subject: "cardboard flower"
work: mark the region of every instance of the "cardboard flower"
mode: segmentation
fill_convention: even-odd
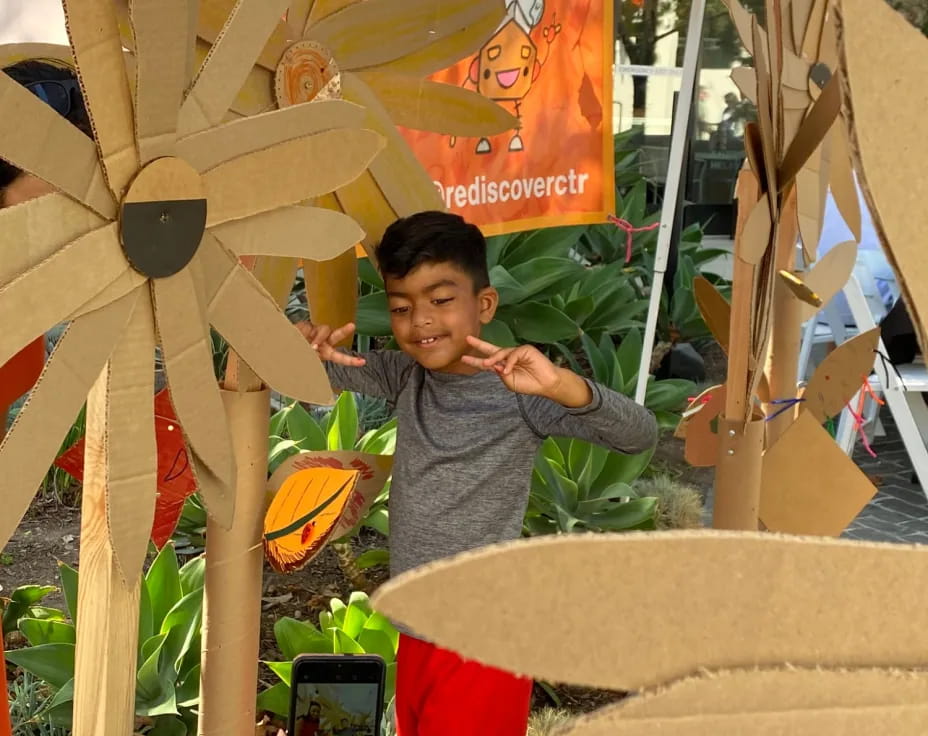
[[[229,430],[213,369],[209,330],[211,324],[266,383],[284,394],[317,403],[331,402],[331,391],[318,358],[238,258],[240,253],[331,258],[353,245],[362,234],[356,223],[336,212],[295,205],[346,185],[367,167],[384,143],[377,133],[359,128],[364,110],[344,101],[319,102],[224,124],[220,123],[280,12],[267,0],[243,0],[191,83],[194,3],[187,0],[137,0],[130,6],[136,53],[134,93],[126,71],[115,6],[110,0],[64,0],[73,56],[96,137],[92,142],[32,93],[1,74],[0,157],[52,184],[59,192],[0,212],[0,365],[53,325],[69,323],[28,401],[0,448],[0,471],[4,478],[0,547],[9,540],[90,388],[106,394],[96,403],[107,411],[107,522],[121,572],[129,580],[142,568],[155,501],[156,454],[152,395],[154,348],[160,344],[175,411],[190,449],[190,463],[211,516],[227,527],[233,517],[235,468]],[[88,459],[101,448],[88,447]]]

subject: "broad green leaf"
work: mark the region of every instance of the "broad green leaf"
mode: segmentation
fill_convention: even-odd
[[[74,677],[74,661],[75,645],[68,643],[51,643],[32,647],[6,652],[7,661],[29,672],[48,683],[52,687],[58,689],[64,687],[66,683]]]
[[[355,397],[350,391],[343,391],[340,395],[331,414],[327,440],[327,450],[353,450],[358,437],[358,415]]]
[[[154,724],[146,736],[187,736],[187,727],[181,719],[177,717],[167,715],[154,718]]]
[[[203,587],[205,580],[205,557],[201,555],[185,564],[180,570],[179,577],[183,595],[187,595],[193,591]]]
[[[564,226],[540,229],[528,232],[525,237],[508,247],[504,260],[504,265],[510,267],[546,257],[557,257],[566,258],[572,248],[579,240],[585,229],[583,226]]]
[[[282,438],[285,432],[287,418],[289,414],[296,402],[293,402],[271,416],[269,423],[269,437]]]
[[[580,264],[571,259],[563,257],[535,257],[512,267],[509,272],[515,280],[524,287],[523,299],[530,298],[544,291],[550,287],[569,281],[573,282],[578,278],[584,269]]]
[[[595,306],[595,302],[591,296],[583,296],[568,301],[563,311],[579,325],[582,325],[587,318],[593,313]]]
[[[604,467],[609,453],[606,449],[594,444],[589,444],[589,453],[588,458],[577,481],[580,489],[581,498],[587,498],[596,480]],[[579,440],[573,440],[574,443],[582,442]]]
[[[142,700],[150,706],[163,704],[164,700],[168,695],[161,669],[161,655],[168,637],[168,633],[161,633],[151,638],[143,648],[143,658],[137,674],[137,700]],[[173,681],[171,687],[171,695],[173,695]]]
[[[10,596],[11,601],[27,606],[31,606],[38,603],[48,595],[57,591],[56,586],[24,585],[15,589]]]
[[[69,725],[74,694],[74,680],[70,679],[63,687],[59,688],[38,713],[37,716],[51,716],[53,711],[66,712]]]
[[[384,283],[376,267],[367,257],[358,259],[358,277],[364,283],[379,290],[384,290]]]
[[[596,514],[593,519],[593,523],[598,528],[604,531],[617,531],[637,529],[651,529],[655,528],[656,498],[641,498],[618,504],[614,509]]]
[[[396,683],[397,665],[395,662],[387,664],[385,674],[385,702],[392,701],[395,695]]]
[[[362,611],[367,616],[371,615],[373,612],[368,594],[362,591],[354,591],[349,595],[348,602],[348,606],[353,605]]]
[[[387,636],[390,641],[394,653],[397,651],[399,643],[399,632],[386,617],[379,613],[374,612],[368,619],[364,626],[365,630],[374,630],[382,632]]]
[[[369,615],[358,606],[352,603],[346,609],[344,622],[342,628],[345,634],[353,639],[355,639],[361,631],[368,616]]]
[[[20,631],[32,647],[45,644],[58,643],[76,644],[75,630],[72,624],[59,621],[43,620],[32,618],[20,618],[18,625]]]
[[[651,449],[643,453],[632,455],[610,452],[607,458],[602,471],[596,483],[597,488],[616,483],[630,483],[637,479],[649,464],[655,450]]]
[[[288,414],[286,425],[289,438],[297,442],[302,450],[311,451],[326,450],[326,439],[321,428],[309,413],[300,404],[294,404]]]
[[[687,402],[688,397],[695,395],[697,390],[696,384],[690,381],[679,379],[666,379],[650,383],[647,387],[645,401],[645,406],[654,411],[669,411],[680,410]]]
[[[361,631],[357,640],[361,648],[368,654],[376,654],[382,657],[386,663],[395,661],[396,653],[392,643],[389,638],[384,632],[372,629],[366,629]]]
[[[530,301],[517,305],[500,308],[496,317],[508,324],[516,337],[524,341],[534,343],[552,343],[573,339],[579,336],[580,331],[575,322],[562,312],[551,305],[535,301]]]
[[[363,526],[373,529],[384,536],[389,536],[389,516],[387,508],[379,508],[368,514],[363,523]]]
[[[153,631],[161,631],[163,622],[167,614],[183,596],[180,580],[178,563],[173,544],[168,543],[161,550],[149,569],[145,577],[145,583],[151,603],[153,626]]]
[[[589,442],[574,440],[570,442],[567,461],[569,477],[579,480],[589,460],[592,446]]]
[[[626,333],[616,351],[616,356],[621,367],[623,379],[626,383],[633,380],[637,380],[643,346],[642,335],[636,328]]]
[[[140,698],[138,692],[136,695],[136,715],[144,717],[154,718],[159,716],[174,715],[179,715],[176,698],[175,690],[173,682],[168,681],[164,683],[164,691],[155,699]]]
[[[356,559],[356,563],[360,569],[365,570],[377,566],[385,566],[389,564],[390,558],[390,554],[388,550],[384,548],[376,548],[367,550],[359,555]]]
[[[338,653],[351,654],[363,654],[365,653],[362,647],[351,637],[342,630],[335,630],[334,635],[337,641]]]
[[[284,617],[277,621],[274,627],[275,638],[283,656],[291,660],[304,653],[330,653],[331,649],[325,636],[311,624],[288,617]]]
[[[179,679],[176,694],[177,705],[182,708],[189,708],[196,707],[199,701],[201,665],[197,663],[191,667],[189,671]]]
[[[503,266],[497,265],[492,268],[489,273],[491,284],[498,291],[500,298],[500,304],[513,304],[524,300],[527,296],[526,290],[521,283],[514,278]]]
[[[180,666],[190,647],[201,628],[202,620],[202,609],[204,590],[198,589],[183,597],[167,614],[162,623],[160,632],[169,636],[168,642],[164,645],[165,658],[170,661],[175,675],[180,671]]]
[[[343,628],[346,614],[347,612],[347,607],[345,603],[339,599],[334,598],[329,600],[331,601],[329,606],[335,623],[339,628]]]
[[[323,633],[327,634],[337,626],[334,617],[330,611],[322,611],[319,615],[319,628]]]
[[[488,324],[482,326],[480,338],[499,347],[515,347],[518,343],[509,326],[504,322],[498,319],[495,319]]]
[[[390,322],[387,296],[382,290],[359,298],[358,303],[356,321],[358,334],[379,337],[388,336],[392,333]]]
[[[293,661],[288,661],[286,662],[264,662],[265,665],[286,685],[290,686],[292,682]]]
[[[140,586],[139,617],[138,640],[139,652],[143,643],[154,635],[155,631],[154,624],[154,615],[151,598],[149,592],[147,583],[143,580]]]
[[[608,356],[604,355],[600,348],[596,343],[585,331],[581,336],[581,342],[585,354],[593,372],[593,379],[598,382],[607,386],[611,386]]]
[[[28,612],[31,617],[41,620],[58,621],[62,621],[63,622],[68,620],[66,614],[62,611],[58,609],[41,606],[31,606]]]
[[[378,455],[392,455],[395,451],[397,426],[397,420],[395,417],[380,427],[367,433],[359,443],[358,450],[366,453]]]
[[[287,718],[289,713],[291,693],[289,686],[283,683],[279,683],[275,685],[259,694],[257,700],[257,708],[261,711],[266,711],[282,718]]]

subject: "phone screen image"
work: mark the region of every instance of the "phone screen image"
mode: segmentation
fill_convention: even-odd
[[[302,682],[297,685],[295,704],[295,730],[293,736],[376,736],[380,694],[378,683],[329,683],[321,684]]]

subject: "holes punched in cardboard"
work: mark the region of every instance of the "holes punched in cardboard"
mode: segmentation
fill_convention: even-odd
[[[276,69],[275,80],[275,90],[278,107],[284,108],[297,104],[315,100],[336,99],[341,96],[340,71],[332,52],[322,44],[309,40],[302,40],[291,45],[284,53]]]
[[[164,278],[174,275],[187,266],[196,253],[204,234],[207,220],[207,201],[199,174],[187,163],[177,158],[160,158],[146,166],[133,181],[123,202],[120,223],[120,238],[126,258],[137,271],[150,278]]]

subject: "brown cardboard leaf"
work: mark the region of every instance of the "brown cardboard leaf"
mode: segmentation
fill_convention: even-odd
[[[753,13],[749,12],[738,0],[722,0],[726,6],[740,38],[748,54],[752,56],[755,42],[754,32],[752,26],[755,21],[755,17]],[[764,46],[766,46],[766,40],[764,40]]]
[[[857,242],[861,241],[862,233],[862,218],[858,193],[852,165],[847,129],[843,119],[833,127],[830,134],[832,147],[830,161],[829,184],[836,205],[844,220]]]
[[[755,17],[752,17],[755,68],[758,84],[757,119],[760,151],[763,157],[763,175],[765,176],[766,192],[771,193],[779,191],[776,179],[778,159],[776,153],[776,131],[771,100],[771,83],[765,38]]]
[[[756,76],[752,67],[740,66],[732,69],[731,76],[732,80],[741,92],[743,96],[756,105],[757,95],[757,87]]]
[[[783,49],[783,79],[784,89],[792,93],[798,93],[808,99],[808,82],[811,65],[808,61],[794,54],[787,49]]]
[[[338,539],[354,529],[362,520],[367,510],[382,490],[392,471],[393,463],[392,456],[370,454],[352,451],[314,451],[299,453],[285,460],[270,477],[267,484],[268,492],[275,493],[289,476],[298,471],[314,467],[329,467],[360,471],[360,476],[342,515],[331,535],[332,540]]]
[[[803,40],[802,51],[803,56],[810,59],[816,59],[818,55],[824,21],[827,9],[832,0],[815,0],[809,15]]]
[[[370,130],[343,129],[327,131],[284,143],[231,160],[212,169],[202,176],[210,205],[207,225],[211,226],[247,217],[291,204],[296,204],[337,189],[355,179],[371,162],[383,146],[383,138]]]
[[[634,690],[687,676],[700,668],[778,666],[785,662],[804,667],[915,667],[923,665],[928,633],[911,622],[920,620],[922,601],[918,594],[902,595],[928,585],[928,547],[852,542],[845,540],[797,538],[766,533],[703,531],[575,535],[514,541],[455,557],[397,577],[380,588],[373,600],[374,608],[440,646],[451,648],[467,658],[541,679],[609,689]],[[600,627],[588,625],[595,610],[617,621],[636,621],[636,625],[613,627],[605,637]],[[623,570],[622,585],[615,585],[615,569]],[[479,618],[481,626],[478,634],[471,623]],[[668,647],[667,632],[673,632],[673,645]]]
[[[379,243],[386,228],[396,220],[399,215],[392,208],[385,195],[369,172],[365,171],[353,182],[338,190],[335,195],[337,204],[363,228],[366,234],[362,242],[365,250],[372,263],[376,263],[374,248]]]
[[[0,263],[0,286],[7,284],[17,276],[34,267],[74,240],[104,225],[104,221],[84,206],[61,194],[52,193],[16,206],[0,209],[0,230],[8,242],[15,243],[16,247],[5,248]]]
[[[817,260],[817,251],[827,199],[827,189],[830,170],[830,138],[826,138],[798,173],[795,182],[797,197],[798,219],[804,257],[808,263]]]
[[[770,204],[770,199],[768,195],[763,195],[759,201],[754,205],[748,218],[737,251],[735,255],[744,262],[755,266],[759,264],[770,245],[772,234],[772,224]]]
[[[234,460],[228,426],[223,420],[223,407],[213,371],[212,352],[204,302],[200,297],[191,272],[192,265],[172,277],[152,280],[152,291],[159,337],[174,408],[192,452],[218,482],[225,491],[219,498],[205,498],[215,519],[231,523],[235,474]]]
[[[611,709],[617,717],[625,719],[652,718],[672,718],[710,714],[725,715],[743,713],[762,714],[766,712],[850,707],[899,706],[925,703],[928,699],[928,673],[924,670],[900,670],[892,668],[833,669],[827,668],[801,668],[784,666],[776,668],[731,670],[704,672],[622,701]]]
[[[748,170],[752,171],[758,180],[761,192],[765,191],[767,181],[764,161],[763,146],[761,142],[761,134],[759,126],[754,122],[748,122],[745,127],[745,134],[744,139],[746,158],[748,165]]]
[[[132,587],[142,572],[148,551],[157,494],[157,445],[155,437],[154,402],[154,374],[155,332],[150,295],[143,291],[121,339],[114,350],[107,367],[107,463],[106,512],[107,528],[120,575],[128,587]]]
[[[4,306],[0,321],[4,326],[0,334],[0,365],[6,362],[30,342],[62,321],[130,268],[121,252],[114,222],[70,243],[0,288],[0,302]],[[86,269],[86,263],[94,263],[94,268]],[[56,294],[54,299],[47,298],[49,294]],[[81,278],[75,278],[75,273],[81,273]]]
[[[481,95],[458,86],[435,82],[411,75],[380,71],[358,72],[357,76],[370,87],[377,90],[377,96],[396,125],[448,135],[471,137],[494,135],[513,129],[518,125],[518,120],[500,105]]]
[[[744,734],[756,736],[818,736],[837,734],[891,734],[895,736],[918,736],[924,732],[924,724],[928,719],[928,705],[915,705],[835,708],[757,713],[738,713],[719,715],[685,716],[670,719],[662,717],[628,720],[618,717],[613,710],[607,710],[584,717],[563,732],[563,736],[650,736],[657,733],[666,736],[740,736]]]
[[[137,73],[135,115],[136,138],[140,161],[143,165],[156,158],[173,154],[177,128],[178,114],[188,80],[188,53],[194,42],[194,37],[183,34],[184,25],[177,20],[187,16],[190,5],[195,4],[188,0],[131,0],[130,11],[137,64]]]
[[[434,184],[396,128],[377,97],[359,77],[351,73],[342,73],[343,93],[345,98],[364,106],[368,113],[366,125],[384,136],[387,142],[385,149],[369,165],[369,171],[393,210],[402,216],[425,210],[445,210],[442,199]]]
[[[840,535],[874,496],[877,490],[868,478],[841,449],[811,411],[804,411],[764,456],[760,509],[760,518],[769,530],[794,534],[833,536]],[[900,665],[915,664],[908,660],[898,659]],[[874,663],[887,664],[887,660],[879,659]]]
[[[296,258],[264,257],[253,257],[254,264],[247,264],[243,258],[242,263],[268,292],[282,311],[287,307],[294,284],[295,277],[300,266],[300,260]]]
[[[135,292],[102,309],[70,322],[47,361],[42,374],[0,446],[0,472],[5,479],[3,493],[4,514],[0,514],[0,550],[7,544],[27,509],[61,446],[62,442],[130,317],[139,293]]]
[[[288,0],[240,1],[215,40],[180,110],[178,126],[179,134],[184,137],[221,123],[235,100],[253,65],[287,8]],[[207,1],[201,6],[204,13],[211,5]]]
[[[109,186],[117,200],[121,199],[131,179],[140,166],[135,143],[133,106],[124,60],[115,5],[111,0],[62,0],[69,34],[84,98],[94,131]]]
[[[782,91],[784,111],[789,110],[801,111],[802,115],[799,119],[800,125],[805,113],[812,101],[811,97],[806,89],[799,90],[787,87],[783,87]],[[785,139],[792,140],[795,134]]]
[[[236,255],[259,255],[326,260],[337,257],[350,250],[365,237],[365,233],[353,219],[339,212],[324,208],[300,205],[283,208],[213,227],[212,234]]]
[[[797,54],[801,53],[803,41],[806,29],[815,0],[792,0],[791,5],[791,29],[792,33],[791,38],[793,44],[793,48]]]
[[[858,335],[836,347],[817,367],[805,390],[803,409],[821,422],[840,413],[866,381],[873,368],[880,331],[878,327]]]
[[[383,65],[371,67],[371,70],[387,70],[393,72],[426,76],[449,67],[461,60],[475,54],[500,26],[506,12],[505,7],[499,4],[487,4],[484,16],[466,27],[446,35],[441,41],[404,55]]]
[[[718,385],[705,390],[691,404],[687,411],[695,411],[695,413],[685,418],[686,432],[686,441],[684,451],[686,462],[695,467],[712,467],[717,464],[719,452],[719,434],[713,428],[713,424],[724,409],[726,397],[726,386]]]
[[[826,303],[846,285],[855,266],[857,254],[857,244],[851,240],[835,246],[824,255],[804,276],[804,283]],[[818,311],[817,307],[810,305],[803,307],[801,320],[806,321],[812,318]]]
[[[116,203],[106,184],[94,142],[38,98],[7,75],[0,73],[0,106],[7,113],[0,117],[0,157],[50,183],[58,190],[84,204],[102,217],[113,219],[116,213]],[[29,125],[22,125],[21,120],[29,120]]]
[[[928,265],[922,244],[925,229],[922,204],[928,197],[928,184],[923,169],[926,156],[926,120],[923,113],[928,94],[924,81],[928,72],[928,54],[924,37],[889,7],[852,0],[845,0],[838,20],[843,48],[842,66],[855,166],[877,232],[896,274],[923,348],[928,343],[925,328],[928,311]],[[892,38],[892,43],[878,43],[879,38]]]
[[[239,263],[233,254],[223,250],[228,273],[216,295],[209,304],[209,321],[256,374],[282,395],[320,405],[334,404],[333,394],[319,357],[299,331],[286,319],[273,299]],[[210,248],[214,245],[206,242],[203,247]]]
[[[199,172],[204,172],[235,158],[279,144],[326,130],[360,127],[364,117],[364,110],[359,106],[339,99],[307,103],[280,110],[275,110],[251,117],[243,118],[206,131],[188,136],[177,142],[177,155],[187,161]]]
[[[199,16],[197,22],[198,36],[210,44],[215,43],[235,8],[237,0],[200,0]],[[257,64],[266,70],[274,71],[284,50],[292,39],[290,33],[290,24],[279,21],[274,27],[267,41],[257,57]],[[256,58],[253,53],[249,58]],[[282,12],[279,17],[283,16]]]
[[[434,0],[406,0],[400,5],[391,0],[368,0],[354,4],[315,23],[307,30],[309,38],[321,42],[329,48],[338,50],[338,63],[344,71],[385,64],[408,54],[440,42],[445,37],[485,18],[490,8],[499,4],[492,0],[445,0],[437,4]],[[384,35],[383,28],[389,28],[391,33]]]
[[[693,291],[696,303],[704,322],[722,349],[727,352],[728,348],[731,307],[729,303],[721,294],[716,287],[703,276],[697,276],[693,281]]]
[[[796,136],[790,144],[779,170],[778,177],[781,190],[794,180],[799,171],[806,163],[825,138],[829,130],[834,123],[840,111],[841,103],[840,78],[835,74],[825,87],[820,97],[816,100],[802,124]]]

